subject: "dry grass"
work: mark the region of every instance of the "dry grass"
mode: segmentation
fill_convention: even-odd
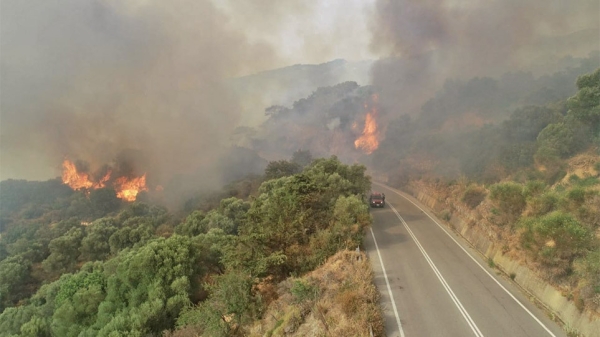
[[[379,305],[379,294],[373,283],[373,273],[369,262],[364,254],[351,251],[341,251],[329,259],[325,264],[301,278],[297,279],[290,278],[278,285],[278,299],[270,304],[261,321],[256,322],[250,329],[250,336],[369,336],[369,330],[371,326],[375,336],[385,336],[382,314]],[[314,289],[316,296],[299,299],[293,295],[291,289],[299,281],[310,289]]]
[[[583,153],[571,158],[567,162],[567,173],[561,182],[564,186],[569,184],[569,176],[576,175],[581,178],[594,177],[600,174],[595,168],[595,164],[599,161],[598,155],[589,152]]]

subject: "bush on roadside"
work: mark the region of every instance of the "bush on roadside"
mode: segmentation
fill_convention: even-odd
[[[490,199],[496,203],[498,207],[509,223],[515,222],[520,216],[526,205],[526,199],[523,187],[519,184],[510,182],[500,183],[490,186]]]
[[[527,181],[524,192],[527,197],[533,197],[543,193],[547,186],[543,181],[537,180]]]
[[[470,185],[465,191],[461,199],[469,208],[474,209],[485,199],[487,193],[486,193],[485,189],[475,185]]]
[[[585,255],[592,246],[594,237],[593,233],[590,229],[583,225],[569,213],[561,211],[556,211],[541,217],[533,218],[527,218],[521,221],[521,226],[523,230],[521,234],[521,243],[533,256],[536,260],[550,267],[555,267],[554,272],[555,276],[563,276],[567,274],[571,268],[572,262],[577,258]]]
[[[600,250],[596,250],[591,252],[584,257],[576,261],[575,266],[576,273],[581,277],[580,284],[583,298],[591,299],[593,303],[589,303],[593,306],[600,307]]]
[[[552,191],[546,191],[540,195],[533,198],[529,201],[529,216],[540,216],[548,213],[557,209],[560,200],[560,196],[556,192]]]

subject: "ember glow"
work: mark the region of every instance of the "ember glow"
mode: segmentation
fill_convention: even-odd
[[[355,141],[355,148],[362,150],[366,154],[370,154],[378,148],[379,144],[379,132],[377,122],[377,118],[378,114],[376,104],[378,99],[377,95],[373,95],[372,98],[374,104],[373,105],[370,110],[369,110],[367,105],[364,107],[367,108],[368,112],[365,118],[365,123],[363,131],[361,135]]]
[[[102,188],[108,185],[112,186],[115,190],[118,198],[128,201],[135,201],[138,194],[142,191],[148,191],[146,184],[146,174],[139,177],[131,177],[122,176],[116,179],[111,182],[111,177],[112,171],[108,170],[100,179],[94,179],[93,176],[88,173],[78,171],[77,166],[72,162],[65,158],[63,165],[62,179],[63,183],[75,190],[82,190],[89,191],[89,190]]]

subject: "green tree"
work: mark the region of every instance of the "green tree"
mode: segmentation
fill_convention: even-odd
[[[589,143],[590,139],[589,134],[588,127],[578,121],[568,118],[563,122],[550,124],[540,132],[537,139],[538,149],[535,157],[545,162],[555,157],[565,158],[572,155],[586,147]]]
[[[265,170],[265,177],[267,180],[280,178],[281,177],[289,176],[300,172],[301,168],[297,163],[291,162],[284,160],[277,161],[273,161],[269,162]]]
[[[126,220],[122,225],[122,227],[115,231],[109,238],[110,252],[114,254],[126,248],[144,243],[155,237],[154,232],[154,228],[152,218],[140,216],[136,216]]]
[[[227,234],[237,234],[237,224],[233,220],[216,210],[211,210],[201,222],[205,223],[205,227],[209,229],[218,228],[222,230]]]
[[[80,254],[79,250],[84,234],[83,230],[80,228],[71,228],[66,234],[50,241],[49,246],[50,254],[47,259],[43,261],[42,265],[47,272],[57,275],[68,272],[73,271],[77,262],[77,260]]]
[[[31,305],[25,305],[27,306],[12,307],[6,308],[0,315],[0,336],[3,337],[14,336],[18,336],[21,332],[22,326],[36,317],[36,309]],[[49,336],[49,334],[45,335],[41,334],[31,334],[26,336]]]
[[[252,280],[248,275],[240,272],[231,271],[215,278],[215,284],[208,284],[207,287],[210,292],[209,298],[197,307],[191,307],[183,312],[177,322],[177,325],[181,327],[191,325],[196,327],[207,335],[214,336],[226,336],[235,335],[240,326],[251,319],[259,304],[252,295]]]
[[[579,90],[575,96],[571,97],[568,101],[569,113],[579,120],[586,124],[590,125],[596,137],[600,137],[600,67],[597,70],[590,74],[580,76],[577,80],[577,87]]]
[[[56,308],[53,314],[51,327],[54,335],[61,336],[78,336],[96,321],[98,311],[98,307],[105,297],[106,280],[101,268],[101,264],[97,264],[89,270],[83,271],[74,275],[68,274],[61,276],[59,291],[56,296],[55,303]]]
[[[97,216],[104,216],[109,213],[117,211],[121,205],[121,200],[117,196],[115,190],[111,188],[103,188],[101,189],[96,189],[91,191],[89,197],[91,205],[95,212]]]
[[[208,232],[208,225],[204,220],[206,216],[204,212],[200,211],[194,211],[189,215],[188,215],[184,222],[180,224],[175,228],[175,232],[182,235],[195,236],[204,233]]]
[[[109,239],[117,230],[117,225],[114,218],[103,218],[96,220],[86,228],[87,235],[82,239],[80,250],[83,260],[88,261],[103,260],[107,258],[110,253],[110,248]]]
[[[191,238],[184,236],[174,235],[167,239],[158,238],[151,241],[137,249],[125,251],[115,258],[108,261],[104,266],[105,270],[114,271],[107,278],[106,297],[98,307],[98,317],[95,324],[87,330],[96,331],[97,336],[107,336],[119,333],[129,335],[143,335],[153,332],[158,332],[172,327],[181,310],[190,303],[189,298],[191,290],[198,288],[198,283],[204,272],[202,260],[203,252]]]
[[[318,159],[301,173],[289,177],[285,177],[264,182],[259,189],[259,195],[253,202],[247,213],[247,219],[239,229],[240,237],[235,247],[227,251],[224,258],[227,266],[243,269],[255,277],[269,274],[279,277],[287,276],[291,273],[299,273],[312,269],[317,262],[331,253],[327,249],[320,253],[322,258],[315,258],[312,253],[317,252],[321,244],[329,244],[328,239],[311,242],[315,236],[327,236],[321,231],[329,231],[334,223],[333,214],[338,198],[355,196],[356,200],[363,200],[370,185],[370,179],[364,175],[365,170],[364,166],[354,165],[350,166],[342,164],[336,157],[326,159]],[[331,247],[340,247],[356,233],[363,229],[357,225],[356,232],[347,230],[342,226],[334,230],[340,230],[339,237],[341,241]],[[359,205],[362,201],[352,203],[357,210],[366,210]]]
[[[508,140],[515,143],[526,142],[534,142],[537,138],[539,133],[550,124],[559,122],[563,119],[559,112],[547,107],[531,106],[528,106],[515,110],[507,121],[504,121],[501,128],[503,136]]]
[[[22,296],[22,289],[29,277],[29,270],[31,266],[31,261],[24,259],[21,255],[13,256],[0,261],[0,312],[5,308],[14,304],[16,300],[20,299]]]

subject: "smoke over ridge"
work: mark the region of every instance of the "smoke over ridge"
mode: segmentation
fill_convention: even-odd
[[[372,71],[374,84],[382,93],[382,103],[392,111],[403,113],[414,113],[441,85],[448,78],[469,78],[475,76],[497,76],[506,71],[518,71],[550,57],[585,56],[592,50],[600,50],[600,2],[593,0],[578,1],[576,6],[569,1],[515,0],[470,1],[452,0],[402,0],[398,1],[378,0],[375,5],[375,14],[372,19],[371,27],[373,36],[371,47],[374,51],[387,57],[376,63]],[[586,29],[596,31],[596,43],[585,50],[559,50],[543,45],[544,39],[554,36],[559,36]]]
[[[125,150],[137,152],[147,163],[139,170],[152,170],[156,179],[165,173],[192,170],[213,160],[225,143],[238,118],[238,104],[224,87],[223,79],[257,67],[265,67],[277,57],[270,46],[258,43],[249,43],[243,34],[230,28],[226,19],[209,1],[193,1],[141,2],[103,1],[45,1],[25,2],[16,1],[3,3],[2,42],[2,158],[14,160],[16,167],[31,159],[32,166],[26,172],[36,176],[36,167],[49,162],[60,163],[65,156],[85,160],[95,167],[116,159]]]

